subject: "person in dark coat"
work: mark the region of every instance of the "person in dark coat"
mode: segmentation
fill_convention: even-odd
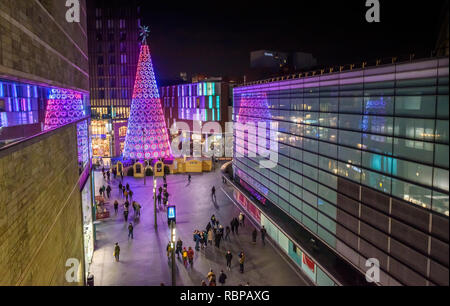
[[[264,246],[265,244],[265,237],[267,233],[267,232],[264,226],[263,225],[260,231],[261,231],[261,239]]]
[[[252,233],[252,243],[255,244],[256,244],[257,235],[257,231],[256,228],[255,228]]]
[[[180,258],[180,254],[182,253],[182,249],[183,243],[181,239],[182,238],[179,238],[176,244],[176,253],[178,258]]]
[[[225,256],[226,260],[227,269],[230,270],[231,270],[231,263],[233,256],[230,250],[228,250]]]
[[[219,283],[223,286],[225,283],[227,277],[225,273],[224,273],[222,269],[221,272],[219,276]]]

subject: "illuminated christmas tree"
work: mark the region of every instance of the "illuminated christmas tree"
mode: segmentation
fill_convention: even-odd
[[[123,159],[149,159],[166,158],[172,156],[165,122],[152,64],[149,47],[146,41],[149,31],[147,27],[141,27],[142,44],[141,46],[136,76],[133,93],[129,120],[125,143]]]

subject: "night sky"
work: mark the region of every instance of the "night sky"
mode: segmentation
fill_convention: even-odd
[[[365,0],[346,0],[324,1],[320,0],[274,1],[242,1],[198,1],[172,2],[166,5],[152,1],[145,1],[142,5],[143,23],[149,26],[151,31],[149,41],[156,72],[160,79],[176,78],[181,71],[187,72],[189,77],[196,73],[204,73],[211,76],[238,76],[246,73],[249,69],[250,51],[264,49],[278,51],[299,51],[312,53],[322,65],[346,64],[379,58],[412,53],[429,53],[435,46],[439,30],[444,0],[413,1],[397,0],[380,0],[381,12],[381,23],[367,23],[365,19]]]

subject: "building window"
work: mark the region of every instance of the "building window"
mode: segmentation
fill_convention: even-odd
[[[96,17],[101,17],[102,15],[102,13],[101,8],[96,8]]]
[[[106,86],[104,86],[105,82],[104,84],[104,79],[102,78],[100,78],[98,82],[99,87],[102,88]]]
[[[127,73],[127,66],[123,65],[121,67],[121,73],[122,75],[126,75]]]
[[[115,64],[115,56],[114,55],[110,55],[109,58],[109,64]]]
[[[109,74],[110,76],[114,76],[115,74],[115,66],[110,66],[109,69]]]
[[[125,19],[120,19],[119,23],[120,29],[124,29],[125,27]]]
[[[114,43],[110,43],[109,46],[108,52],[109,51],[111,53],[113,53],[115,49],[114,47]]]
[[[116,87],[116,82],[115,78],[111,78],[110,81],[110,87]]]
[[[105,91],[103,90],[99,90],[99,99],[104,99],[105,97]]]
[[[126,32],[125,31],[121,31],[120,34],[120,39],[121,41],[125,41],[126,39]]]
[[[120,51],[122,52],[126,52],[126,43],[122,42],[120,44]]]
[[[123,99],[127,99],[128,98],[128,94],[126,93],[128,93],[127,89],[122,89],[122,95],[121,95]]]
[[[103,56],[98,56],[97,60],[97,64],[99,65],[103,65]]]
[[[101,29],[102,27],[102,23],[101,19],[97,19],[99,20],[96,20],[96,29]]]
[[[111,29],[114,27],[114,24],[112,19],[108,19],[107,24],[108,24],[108,28]]]
[[[98,71],[97,72],[98,76],[104,76],[104,71],[103,67],[98,67]]]
[[[121,54],[121,64],[126,64],[126,55],[125,54]]]
[[[101,33],[97,33],[96,36],[96,40],[98,41],[102,41],[102,34]]]
[[[114,33],[113,32],[109,32],[108,35],[108,41],[113,41],[114,39]]]

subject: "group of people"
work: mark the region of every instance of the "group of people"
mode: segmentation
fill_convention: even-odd
[[[188,262],[191,268],[193,268],[194,251],[190,245],[187,250],[186,247],[183,247],[183,243],[181,239],[182,238],[179,238],[175,246],[175,255],[176,253],[178,259],[180,259],[180,254],[184,265],[186,269],[188,265]],[[167,246],[167,253],[168,259],[170,262],[170,258],[172,249],[172,245],[170,241],[169,242]]]
[[[165,208],[168,204],[169,194],[167,190],[167,180],[165,174],[163,177],[163,186],[160,186],[158,190],[157,200],[158,206],[161,206],[161,203]]]

